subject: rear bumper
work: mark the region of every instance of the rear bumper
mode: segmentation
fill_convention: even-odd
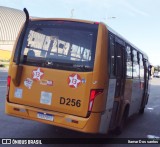
[[[49,111],[32,107],[6,102],[5,113],[9,115],[10,115],[27,119],[34,120],[40,122],[57,126],[62,127],[73,130],[88,133],[99,133],[99,130],[101,118],[101,113],[91,113],[90,117],[86,118],[66,114],[57,112]],[[37,118],[37,113],[39,112],[49,114],[54,116],[54,120],[52,121],[41,119]]]

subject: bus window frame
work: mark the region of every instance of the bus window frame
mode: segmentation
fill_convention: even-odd
[[[115,36],[115,58],[116,56],[115,61],[115,72],[116,78],[121,78],[122,79],[126,77],[125,73],[126,69],[124,68],[126,68],[126,64],[125,59],[126,61],[125,56],[125,52],[124,54],[125,50],[125,41],[117,36]],[[117,46],[122,47],[123,47],[122,50],[124,50],[119,52],[120,53],[121,52],[122,53],[122,57],[121,58],[123,62],[122,61],[123,68],[121,72],[123,72],[119,75],[117,72],[119,68],[117,66],[117,57],[118,51],[117,53],[117,47],[116,49]],[[118,50],[120,50],[119,48]]]
[[[132,73],[133,79],[140,79],[140,73],[139,71],[137,76],[134,76],[134,67],[133,69],[134,65],[138,66],[137,65],[139,66],[138,59],[138,55],[137,57],[138,53],[137,55],[138,51],[134,48],[132,48]],[[134,57],[135,55],[136,57],[137,58]],[[135,53],[134,54],[134,52],[135,52]],[[135,59],[137,60],[134,60]],[[139,68],[138,67],[138,69],[139,69]],[[136,73],[137,73],[137,72],[136,71]]]
[[[124,71],[125,69],[124,70],[125,66],[124,60],[125,60],[123,52],[124,53],[120,48],[125,46],[121,46],[123,45],[118,43],[120,42],[116,42],[115,45],[115,52],[116,56],[115,60],[116,62],[115,66],[116,70],[116,77],[118,78],[122,78],[120,79],[124,78]],[[121,68],[118,67],[118,62],[119,64],[118,60],[117,62],[119,54],[123,56],[120,57],[122,61],[122,63],[121,63],[123,67]],[[120,72],[118,71],[121,70]]]
[[[128,44],[127,43],[125,47],[126,53],[126,61],[125,59],[126,63],[126,79],[132,79],[133,77],[133,60],[132,51],[132,47]],[[130,49],[130,55],[131,61],[130,59],[132,70],[132,75],[131,76],[127,76],[127,62],[128,56],[127,51],[127,47],[131,48]]]
[[[118,39],[118,41],[115,40],[115,49],[116,61],[115,59],[116,66],[115,64],[116,70],[116,78],[117,82],[116,83],[115,96],[116,98],[120,97],[124,95],[124,88],[126,76],[126,57],[125,52],[126,54],[125,45],[125,41],[121,39]],[[121,63],[118,62],[119,57],[117,56],[120,56],[121,60],[120,58]]]
[[[138,76],[140,80],[140,58],[139,57],[140,53],[141,52],[137,51],[137,62],[139,66],[139,76]]]
[[[108,43],[108,62],[109,76],[111,79],[115,79],[116,77],[116,66],[115,68],[116,64],[115,66],[116,62],[116,61],[115,57],[116,55],[115,48],[115,35],[110,32],[108,34],[109,45]],[[110,42],[112,37],[113,41],[112,39],[113,43],[112,41],[114,49],[114,62],[113,73],[111,69],[112,68],[111,61],[111,42]]]
[[[139,66],[140,66],[140,78],[141,80],[144,80],[144,60],[143,60],[143,54],[139,52]],[[143,69],[143,76],[141,77],[141,69]],[[140,57],[141,56],[141,57]],[[141,64],[142,63],[142,64]],[[143,67],[143,68],[142,68]]]
[[[148,59],[144,58],[143,58],[144,72],[144,80],[145,78],[145,74],[147,78],[145,79],[149,80],[149,64]],[[146,68],[146,69],[145,70],[145,68]],[[145,72],[146,71],[148,72]]]

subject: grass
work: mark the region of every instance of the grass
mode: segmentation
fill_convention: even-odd
[[[0,59],[0,63],[9,63],[11,61],[8,59]]]
[[[0,59],[0,68],[3,67],[4,68],[8,68],[9,66],[9,59]]]
[[[9,66],[9,64],[1,64],[0,62],[0,68],[8,68]]]

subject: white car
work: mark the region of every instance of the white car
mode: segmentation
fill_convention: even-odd
[[[154,75],[154,77],[160,78],[160,72],[155,72]]]

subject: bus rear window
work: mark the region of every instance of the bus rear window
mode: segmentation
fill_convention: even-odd
[[[92,71],[93,69],[95,54],[96,43],[97,37],[98,25],[94,24],[81,23],[77,22],[61,21],[30,21],[23,42],[21,56],[21,63],[33,66],[40,66],[45,67],[65,70],[84,71]],[[17,55],[15,55],[15,61]]]

